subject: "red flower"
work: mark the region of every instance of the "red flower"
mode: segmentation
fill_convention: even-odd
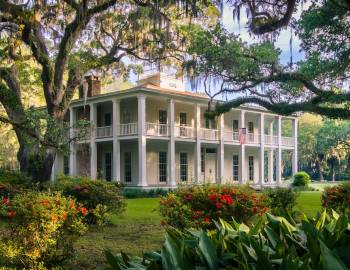
[[[185,198],[187,201],[191,201],[193,198],[194,197],[190,194],[187,194],[185,197]]]
[[[221,209],[222,207],[222,203],[220,202],[216,202],[216,205],[217,209]]]
[[[254,214],[256,214],[258,210],[258,208],[257,207],[253,207],[253,209],[252,209]]]
[[[88,212],[88,210],[84,207],[83,206],[80,210],[84,217],[85,216],[86,216]]]
[[[208,223],[209,225],[210,221],[209,217],[205,217],[204,221],[207,225]]]
[[[7,197],[5,197],[2,199],[2,203],[5,205],[9,205],[10,201],[11,200]]]
[[[14,211],[9,211],[7,215],[8,215],[9,218],[14,218],[16,216],[16,212]]]
[[[233,204],[233,200],[231,196],[229,195],[221,195],[220,199],[222,200],[220,201],[227,203],[225,204],[231,205]]]
[[[216,194],[211,194],[210,193],[209,198],[211,201],[215,201],[216,199]]]
[[[159,223],[163,226],[166,225],[166,221],[162,220],[161,219],[161,223]]]

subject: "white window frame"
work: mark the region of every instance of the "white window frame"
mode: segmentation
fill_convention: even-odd
[[[249,157],[248,155],[248,177],[249,181],[254,181],[254,156],[250,155]]]
[[[131,183],[132,181],[132,152],[128,151],[126,152],[124,152],[124,179],[125,183]],[[127,162],[126,155],[129,154],[130,154],[130,162]],[[128,174],[127,176],[127,172],[129,171],[129,168],[127,168],[127,165],[131,166],[130,167],[130,175]]]
[[[188,162],[189,164],[188,152],[180,152],[179,155],[179,175],[180,181],[184,182],[188,181],[188,168],[189,170]],[[181,157],[184,153],[186,156],[186,163],[182,163],[182,157]],[[185,174],[182,174],[182,169],[185,168]]]
[[[168,158],[168,153],[165,151],[159,151],[158,154],[158,179],[160,183],[166,183],[167,181],[167,176]],[[165,158],[165,162],[162,160],[160,159],[163,158]],[[163,156],[161,157],[161,155],[165,155]]]
[[[235,181],[239,181],[239,156],[238,154],[234,154],[232,157],[232,165],[233,170],[232,179]]]

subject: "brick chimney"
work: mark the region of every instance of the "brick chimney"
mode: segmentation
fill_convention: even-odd
[[[79,92],[79,98],[84,98],[84,88],[86,88],[87,92],[87,97],[95,96],[101,94],[101,83],[98,77],[96,76],[90,75],[85,77],[86,82],[80,87]]]

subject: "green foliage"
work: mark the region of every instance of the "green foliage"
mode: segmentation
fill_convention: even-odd
[[[294,176],[294,178],[293,185],[298,187],[299,186],[308,186],[308,185],[310,181],[310,176],[305,172],[302,171],[297,173]]]
[[[180,229],[193,228],[213,228],[215,219],[223,218],[229,220],[233,218],[241,222],[249,222],[252,217],[257,214],[262,214],[267,211],[266,197],[255,193],[252,189],[247,186],[217,185],[206,185],[202,186],[196,186],[179,188],[161,199],[159,209],[163,219],[162,223],[170,225]]]
[[[145,190],[141,189],[137,189],[123,188],[123,192],[122,192],[124,197],[127,198],[131,199],[132,198],[150,198],[164,196],[169,192],[168,190],[160,188],[154,189]]]
[[[346,269],[350,266],[349,227],[350,217],[333,212],[329,215],[325,211],[315,218],[305,219],[299,224],[288,221],[284,218],[268,214],[264,217],[258,218],[250,227],[234,221],[230,223],[222,220],[216,224],[216,229],[207,232],[201,231],[182,232],[168,228],[165,242],[160,252],[146,252],[142,258],[136,257],[130,257],[123,253],[114,256],[109,250],[105,252],[107,261],[111,269],[168,269],[254,269],[258,270],[267,269]]]
[[[346,182],[336,186],[331,187],[327,187],[324,191],[322,195],[322,206],[327,209],[331,208],[336,210],[342,212],[348,211],[350,208],[350,182]]]
[[[266,189],[264,192],[265,196],[267,197],[269,209],[270,209],[271,213],[278,215],[283,215],[287,213],[292,213],[293,209],[297,204],[297,199],[298,195],[293,189],[289,188],[281,188],[277,187],[279,188],[274,188]]]
[[[7,232],[1,235],[0,252],[0,263],[9,266],[14,266],[25,269],[50,267],[62,262],[74,254],[73,244],[86,230],[87,228],[83,221],[87,211],[83,206],[76,204],[74,199],[64,197],[59,193],[41,193],[32,191],[27,193],[18,194],[13,198],[3,197],[0,206],[0,213],[1,219],[7,221]]]
[[[70,196],[74,198],[88,209],[88,213],[86,218],[89,223],[102,225],[108,222],[108,214],[121,214],[125,209],[126,205],[121,194],[121,188],[119,184],[115,182],[107,182],[103,180],[94,180],[84,177],[71,178],[63,175],[58,177],[56,181],[52,185],[53,189],[61,192],[65,196]]]
[[[29,188],[33,187],[33,182],[32,184],[31,179],[24,174],[16,171],[0,169],[0,197],[7,197],[11,198],[15,195]]]

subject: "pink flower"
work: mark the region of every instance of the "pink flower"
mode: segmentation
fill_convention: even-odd
[[[5,205],[9,205],[10,201],[11,200],[7,197],[5,197],[2,199],[2,203]]]

